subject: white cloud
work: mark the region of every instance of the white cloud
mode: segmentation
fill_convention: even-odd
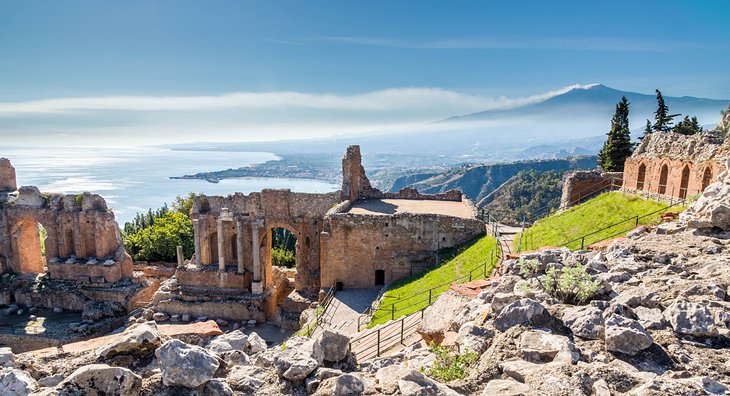
[[[201,112],[215,110],[246,109],[273,109],[277,110],[294,109],[306,109],[355,112],[423,112],[425,116],[435,117],[432,111],[465,113],[492,109],[513,107],[541,101],[576,88],[585,88],[590,86],[574,85],[557,90],[525,97],[511,98],[504,96],[496,98],[462,93],[438,88],[396,88],[351,95],[306,93],[289,91],[271,92],[235,92],[212,96],[115,96],[60,98],[15,102],[0,102],[0,117],[10,117],[23,115],[73,113],[99,111],[192,111]],[[440,116],[447,116],[452,113],[448,113]]]

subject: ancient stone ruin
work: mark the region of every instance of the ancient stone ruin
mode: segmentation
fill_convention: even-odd
[[[683,199],[701,194],[725,169],[725,162],[729,155],[728,149],[724,144],[724,137],[718,131],[708,131],[689,136],[673,133],[653,133],[644,138],[631,157],[625,161],[623,188],[658,197],[671,197]]]
[[[342,161],[343,180],[341,191],[325,194],[298,193],[287,190],[266,190],[245,195],[239,193],[228,196],[199,196],[194,199],[192,212],[195,240],[195,254],[190,262],[177,268],[175,279],[162,286],[154,297],[155,309],[173,314],[205,315],[233,320],[276,320],[282,327],[298,327],[299,314],[319,298],[320,292],[331,287],[366,288],[380,287],[394,280],[429,269],[438,263],[438,250],[462,244],[485,232],[484,224],[477,218],[474,206],[457,191],[436,195],[423,195],[412,189],[405,189],[398,193],[384,193],[372,187],[364,171],[359,146],[350,146]],[[293,269],[273,267],[271,250],[274,229],[287,229],[296,239],[295,257],[297,266]]]

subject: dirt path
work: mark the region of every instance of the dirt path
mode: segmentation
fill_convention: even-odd
[[[357,323],[358,317],[368,309],[378,296],[379,289],[347,289],[337,292],[335,295],[330,309],[334,309],[332,318],[330,320],[330,326],[331,328],[340,330],[349,335],[353,335],[357,333]]]

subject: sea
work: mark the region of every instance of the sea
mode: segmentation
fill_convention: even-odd
[[[238,192],[246,194],[266,188],[279,189],[290,189],[297,192],[321,193],[339,190],[340,186],[333,181],[285,178],[240,178],[224,179],[217,183],[194,179],[170,179],[170,177],[242,167],[277,159],[274,153],[258,152],[183,151],[149,147],[106,147],[42,148],[0,147],[0,157],[9,158],[16,170],[18,186],[34,185],[44,192],[75,194],[87,191],[101,195],[113,211],[120,226],[133,219],[136,213],[158,208],[165,204],[173,203],[174,197],[192,192],[210,195],[226,195]]]

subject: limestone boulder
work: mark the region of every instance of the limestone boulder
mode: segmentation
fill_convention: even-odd
[[[515,360],[511,361],[500,363],[499,367],[503,374],[517,381],[525,383],[525,378],[530,374],[535,372],[539,370],[540,364],[535,363],[522,360]]]
[[[242,392],[245,394],[253,394],[263,385],[266,375],[266,369],[255,366],[234,366],[226,380],[229,385],[236,391]]]
[[[243,351],[232,351],[224,354],[223,359],[228,366],[245,365],[250,365],[251,361],[250,357]]]
[[[11,348],[7,347],[0,347],[0,368],[5,367],[12,367],[14,366],[15,356],[12,351]]]
[[[714,337],[719,333],[714,321],[714,317],[705,304],[699,303],[693,303],[680,299],[676,299],[664,312],[663,315],[677,333],[694,336]]]
[[[323,351],[325,361],[332,362],[338,362],[343,360],[348,356],[350,339],[346,334],[335,330],[325,329],[319,338],[318,341]]]
[[[93,364],[80,367],[59,384],[59,388],[67,390],[79,390],[83,395],[94,396],[131,396],[138,395],[141,387],[142,381],[141,377],[137,375],[130,370],[122,367],[114,367],[104,364]]]
[[[22,370],[11,368],[2,368],[0,371],[0,395],[12,395],[25,396],[30,394],[38,388],[38,384],[28,372]]]
[[[586,339],[594,340],[603,338],[605,329],[602,312],[599,308],[592,306],[584,306],[582,307],[573,307],[566,309],[563,313],[562,321],[566,326],[570,328],[574,335]]]
[[[494,320],[494,326],[501,331],[505,331],[511,327],[522,324],[532,322],[533,318],[539,317],[545,314],[546,312],[545,308],[537,301],[530,299],[522,299],[509,304],[504,307]]]
[[[481,355],[489,346],[491,339],[495,336],[494,331],[484,327],[477,326],[472,322],[467,322],[460,327],[456,340],[456,343],[459,349],[459,353],[463,355],[472,352]]]
[[[718,228],[724,230],[730,230],[730,176],[727,171],[718,176],[718,181],[708,186],[698,200],[693,203],[682,215],[680,219],[686,221],[688,226],[692,228]]]
[[[332,395],[335,396],[358,396],[363,394],[365,390],[365,385],[362,379],[358,375],[352,374],[346,374],[338,376],[334,380],[334,389]]]
[[[382,394],[393,394],[398,391],[403,395],[415,396],[420,395],[456,396],[458,393],[446,386],[426,376],[420,371],[399,364],[385,367],[378,371],[375,376],[377,387]]]
[[[290,354],[301,354],[310,357],[317,361],[320,366],[324,361],[324,351],[320,342],[317,340],[304,337],[295,336],[286,341],[286,349],[282,352]]]
[[[646,330],[640,325],[638,321],[615,314],[611,314],[606,318],[605,325],[605,347],[607,351],[616,352],[633,355],[648,348],[652,345],[653,340]]]
[[[203,390],[203,396],[233,396],[234,392],[228,384],[222,380],[218,379],[213,379],[205,383]]]
[[[481,394],[481,396],[528,396],[537,395],[537,392],[532,391],[530,387],[522,383],[510,380],[504,380],[496,379],[488,382]]]
[[[572,355],[576,348],[574,344],[567,337],[548,333],[543,331],[527,331],[522,333],[520,340],[520,353],[523,358],[528,361],[538,363],[544,363],[551,362],[562,352]],[[576,358],[570,360],[577,360],[577,355]]]
[[[251,332],[248,336],[248,338],[245,350],[246,353],[251,355],[267,350],[267,345],[266,341],[255,332]]]
[[[274,362],[274,366],[281,377],[294,382],[302,381],[312,373],[316,369],[319,367],[319,363],[314,359],[302,353],[282,353],[275,358]]]
[[[215,337],[211,340],[207,348],[209,350],[216,353],[221,354],[234,351],[244,351],[248,341],[248,337],[242,330],[236,330]]]
[[[446,333],[450,331],[457,331],[459,328],[454,328],[453,324],[457,321],[457,316],[461,309],[468,301],[467,297],[451,290],[441,294],[435,302],[425,310],[423,319],[419,325],[417,331],[427,343],[433,342],[439,345],[443,340]]]
[[[663,315],[661,310],[657,308],[648,308],[639,306],[633,310],[637,317],[640,324],[647,330],[651,329],[658,330],[662,329],[666,327],[666,322]]]
[[[161,345],[162,339],[154,322],[145,322],[143,323],[135,323],[128,328],[120,335],[112,340],[104,346],[97,349],[96,353],[100,358],[107,359],[115,356],[122,355],[145,356],[151,353]]]
[[[161,368],[163,384],[167,386],[181,386],[189,388],[195,388],[203,384],[212,379],[216,371],[220,367],[220,362],[214,354],[200,347],[187,344],[177,339],[173,339],[164,343],[155,353]]]

